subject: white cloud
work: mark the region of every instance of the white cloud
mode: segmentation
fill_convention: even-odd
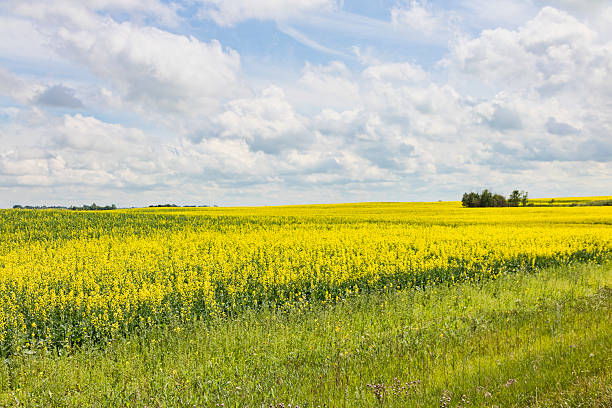
[[[243,139],[255,151],[261,150],[265,152],[274,153],[289,147],[303,146],[308,140],[308,131],[305,119],[296,113],[286,99],[282,89],[274,86],[263,90],[261,94],[254,98],[240,99],[229,102],[226,106],[226,110],[216,118],[215,122],[221,128],[220,135],[226,138],[236,138]]]
[[[134,20],[139,20],[143,18],[150,18],[164,25],[174,26],[178,24],[180,20],[175,3],[167,3],[157,0],[54,0],[52,3],[44,0],[31,0],[26,2],[18,0],[5,0],[0,7],[9,13],[37,20],[45,20],[57,23],[61,22],[76,26],[85,27],[95,22],[98,14],[111,15],[115,13],[127,13]]]
[[[103,81],[106,95],[113,95],[112,102],[117,107],[117,96],[122,102],[120,107],[142,113],[171,114],[176,111],[191,114],[207,114],[219,107],[224,100],[246,94],[240,78],[240,55],[235,51],[224,47],[216,40],[205,42],[190,36],[176,34],[154,27],[140,24],[137,17],[140,13],[166,20],[175,14],[174,8],[156,0],[133,0],[125,2],[114,0],[99,0],[84,2],[73,0],[63,0],[57,3],[39,2],[16,2],[10,12],[34,27],[39,34],[38,40],[58,55]],[[129,12],[133,21],[116,22],[111,15],[115,12]],[[97,98],[101,102],[106,98]]]
[[[317,111],[321,109],[322,104],[327,107],[333,107],[337,108],[350,106],[353,107],[359,100],[359,84],[344,63],[337,61],[333,61],[326,65],[314,65],[307,63],[303,70],[299,79],[292,93],[293,98],[299,98],[302,104],[307,105],[311,105]]]
[[[541,0],[536,3],[564,9],[572,12],[576,12],[585,14],[598,13],[607,7],[609,7],[609,2],[606,0],[591,0],[587,1],[581,0]]]
[[[467,93],[479,88],[488,91],[475,94],[487,99],[475,105],[474,111],[483,119],[482,123],[494,132],[488,144],[497,155],[499,166],[533,166],[537,162],[572,161],[594,162],[609,161],[612,156],[612,142],[609,137],[612,121],[609,107],[612,100],[612,87],[608,79],[612,74],[612,44],[583,22],[563,11],[546,6],[534,18],[515,30],[500,29],[483,31],[479,37],[460,41],[452,50],[450,57],[445,63],[456,85],[470,84],[470,88],[464,88]],[[503,139],[495,140],[494,134],[503,134]]]
[[[72,185],[120,186],[127,182],[120,174],[130,167],[150,163],[149,153],[143,145],[145,139],[142,131],[102,122],[97,119],[80,115],[66,115],[61,118],[49,117],[35,110],[29,113],[24,112],[18,120],[10,124],[0,127],[0,140],[2,144],[0,151],[0,178],[2,184],[11,183],[18,186]],[[153,180],[144,176],[137,183],[152,184]]]
[[[476,77],[494,90],[511,87],[515,89],[536,90],[547,95],[555,94],[569,88],[588,90],[610,89],[609,81],[603,79],[610,73],[612,57],[610,50],[611,44],[599,44],[596,33],[577,19],[562,11],[547,6],[534,18],[516,30],[499,29],[483,31],[479,37],[472,39],[462,39],[452,47],[450,58],[445,63],[452,73],[465,74],[472,78]]]
[[[32,81],[25,79],[6,70],[0,66],[0,96],[5,96],[21,104],[26,104],[39,92],[42,87]]]
[[[91,187],[101,191],[110,190],[127,192],[142,189],[157,191],[176,189],[183,185],[204,184],[213,181],[230,185],[247,181],[256,182],[263,177],[274,175],[269,160],[263,152],[252,152],[245,140],[212,138],[195,143],[177,138],[165,141],[146,133],[139,129],[102,121],[96,118],[79,114],[56,117],[50,116],[34,108],[14,116],[14,121],[0,125],[0,185],[22,188],[53,186],[61,189]]]
[[[251,19],[268,20],[282,20],[299,16],[305,13],[315,11],[328,11],[336,8],[336,0],[294,0],[290,1],[282,0],[199,0],[203,7],[199,14],[203,17],[207,17],[211,18],[218,24],[224,26],[230,26],[245,20]]]
[[[435,14],[434,12],[428,4],[426,0],[411,0],[408,6],[396,6],[391,9],[391,20],[394,25],[405,25],[416,31],[422,32],[426,34],[431,34],[436,31],[441,29],[445,29],[445,20],[440,16]]]
[[[523,23],[527,20],[531,19],[539,10],[539,6],[535,3],[539,0],[523,0],[519,1],[513,0],[498,0],[494,1],[486,0],[459,0],[459,6],[462,11],[461,17],[464,23],[471,27],[479,28],[500,27],[508,27],[512,28]]]
[[[74,61],[85,66],[98,76],[110,81],[123,95],[125,99],[140,104],[146,109],[165,111],[188,111],[204,112],[217,106],[221,99],[240,94],[241,90],[238,77],[240,70],[240,58],[237,52],[222,47],[220,43],[214,40],[208,43],[200,41],[195,38],[172,34],[152,27],[138,27],[128,23],[119,24],[111,20],[104,20],[93,30],[71,31],[61,30],[57,33],[56,42],[58,51]]]
[[[403,62],[405,63],[386,63],[369,66],[362,74],[364,78],[371,80],[385,81],[390,82],[400,81],[413,82],[418,82],[423,81],[429,78],[429,76],[419,65]]]
[[[436,139],[454,139],[461,125],[469,121],[470,109],[462,98],[452,87],[428,82],[399,86],[389,82],[374,82],[366,97],[368,101],[369,109],[374,109],[382,113],[386,121],[402,124],[409,133]]]
[[[562,46],[578,47],[590,45],[596,37],[596,33],[586,26],[570,15],[564,12],[550,7],[546,7],[539,13],[537,17],[527,23],[518,30],[519,41],[524,48],[533,53],[539,53]]]
[[[49,62],[50,61],[57,62],[57,58],[51,49],[47,46],[45,37],[38,32],[31,21],[21,18],[9,15],[1,15],[2,9],[2,5],[0,5],[0,55],[7,59],[14,59],[22,61],[32,61],[32,60]]]
[[[358,109],[339,112],[329,108],[324,108],[321,112],[314,116],[313,121],[315,128],[329,134],[343,135],[347,136],[361,130],[363,117],[362,112]]]

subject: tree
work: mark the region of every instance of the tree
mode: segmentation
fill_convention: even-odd
[[[462,205],[465,207],[479,207],[480,205],[480,195],[477,193],[473,192],[467,193],[466,191],[463,196],[462,201]]]
[[[463,207],[504,207],[509,206],[518,207],[520,203],[523,206],[527,206],[527,199],[528,193],[525,191],[514,190],[507,199],[502,195],[494,193],[485,188],[480,194],[473,192],[464,192],[462,199],[462,203]]]
[[[521,193],[518,191],[520,190],[514,190],[510,195],[508,199],[508,205],[513,207],[517,207],[518,206],[521,199]]]
[[[521,202],[523,206],[526,206],[528,201],[528,192],[524,191],[522,191],[521,194]]]
[[[487,189],[485,189],[480,195],[480,206],[483,207],[492,207],[493,205],[493,194]]]
[[[494,208],[495,207],[506,207],[507,205],[506,198],[499,194],[494,194],[492,199]]]

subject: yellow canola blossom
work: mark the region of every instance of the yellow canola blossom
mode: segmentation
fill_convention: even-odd
[[[495,278],[499,275],[572,262],[604,261],[612,258],[612,207],[546,207],[465,209],[454,203],[376,203],[337,205],[248,208],[187,208],[126,210],[93,212],[0,210],[0,344],[5,355],[26,344],[42,347],[59,347],[87,342],[106,342],[114,337],[160,324],[178,324],[192,320],[239,312],[243,308],[270,305],[277,307],[301,307],[311,301],[334,301],[363,291]]]

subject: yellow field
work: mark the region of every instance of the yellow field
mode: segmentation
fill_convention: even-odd
[[[0,212],[0,338],[4,354],[22,348],[69,346],[81,342],[104,342],[131,331],[160,324],[178,325],[190,320],[239,312],[243,308],[265,304],[291,308],[301,307],[311,301],[333,301],[363,291],[497,277],[501,274],[575,262],[612,259],[612,207],[538,207],[463,209],[458,202],[438,203],[385,203],[248,208],[194,208],[142,209],[93,212],[4,210]]]
[[[535,206],[544,205],[551,206],[549,205],[558,206],[583,205],[597,201],[605,201],[612,200],[612,196],[597,196],[595,197],[572,197],[550,198],[543,198],[529,199],[529,203],[533,204]]]

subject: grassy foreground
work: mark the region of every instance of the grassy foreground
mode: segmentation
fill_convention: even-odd
[[[287,312],[271,310],[246,311],[238,316],[185,327],[154,328],[106,345],[90,346],[61,355],[23,354],[6,358],[0,368],[0,406],[80,407],[84,406],[147,407],[203,406],[298,407],[374,407],[439,406],[536,407],[561,406],[612,407],[612,264],[582,265],[544,270],[534,274],[514,274],[478,283],[464,283],[378,294],[363,294],[331,306],[311,306]]]

